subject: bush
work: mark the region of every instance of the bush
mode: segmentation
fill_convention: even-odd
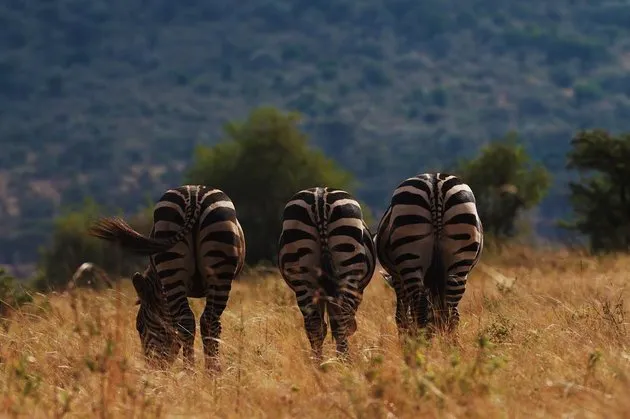
[[[32,296],[18,283],[16,279],[10,275],[0,266],[0,318],[6,317],[11,311],[16,309],[26,303],[32,302]]]
[[[66,212],[55,220],[51,243],[41,250],[41,255],[38,272],[33,286],[40,291],[57,290],[62,290],[66,288],[76,270],[85,262],[91,262],[103,268],[106,272],[115,274],[114,276],[130,274],[141,266],[140,260],[132,255],[127,255],[117,248],[86,234],[89,226],[98,216],[103,211],[91,200],[87,200],[81,208]],[[143,211],[135,217],[130,224],[139,230],[146,233],[150,228],[151,223],[148,217],[148,211]]]
[[[552,180],[547,170],[540,164],[533,164],[524,147],[518,143],[518,136],[514,133],[509,133],[502,139],[497,140],[484,147],[477,158],[460,163],[458,171],[464,181],[468,183],[476,197],[478,210],[484,227],[484,231],[498,239],[511,237],[517,234],[516,224],[517,218],[523,210],[530,209],[539,203],[548,191]]]

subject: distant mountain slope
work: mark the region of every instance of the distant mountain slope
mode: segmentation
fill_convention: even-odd
[[[597,126],[615,130],[630,130],[630,53],[630,5],[589,1],[555,1],[476,0],[462,4],[453,0],[380,0],[352,1],[244,0],[240,1],[92,0],[9,0],[0,6],[0,161],[0,263],[34,259],[36,248],[46,240],[50,220],[62,204],[78,203],[85,195],[132,210],[168,185],[177,184],[196,144],[211,144],[219,139],[221,126],[227,120],[244,117],[255,105],[272,104],[304,112],[306,129],[313,135],[315,143],[355,173],[363,183],[361,197],[378,210],[384,206],[392,187],[401,179],[420,171],[449,167],[456,157],[472,155],[482,143],[513,128],[522,133],[534,155],[558,175],[558,185],[541,212],[548,218],[567,211],[561,188],[564,178],[564,153],[574,129]]]

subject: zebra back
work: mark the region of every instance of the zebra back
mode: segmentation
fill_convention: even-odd
[[[457,304],[463,295],[467,276],[479,260],[483,243],[483,231],[477,211],[474,194],[468,185],[456,176],[445,173],[425,173],[406,179],[397,186],[393,194],[388,208],[380,221],[377,234],[377,253],[381,265],[392,278],[393,285],[401,290],[408,288],[412,283],[422,278],[423,284],[436,298],[436,303],[443,307],[448,304],[453,310],[457,310]]]
[[[107,217],[98,219],[88,230],[89,235],[115,243],[119,246],[136,254],[146,256],[166,251],[184,239],[191,231],[199,219],[201,209],[198,202],[200,185],[187,185],[168,190],[158,201],[156,208],[163,202],[168,201],[168,197],[173,194],[180,195],[185,204],[185,218],[182,227],[174,234],[166,238],[159,238],[153,237],[153,233],[148,237],[136,231],[120,217]]]
[[[311,188],[297,192],[286,205],[283,214],[283,229],[279,242],[279,266],[284,278],[311,276],[311,280],[315,280],[327,293],[336,294],[343,288],[347,288],[351,291],[362,287],[366,275],[371,276],[375,262],[370,263],[370,256],[373,260],[371,236],[363,220],[361,208],[357,201],[346,191],[330,188]]]

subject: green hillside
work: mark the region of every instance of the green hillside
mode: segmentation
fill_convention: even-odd
[[[382,209],[394,184],[417,172],[451,167],[456,158],[473,155],[481,144],[512,129],[519,131],[533,155],[556,174],[556,187],[541,209],[547,220],[566,212],[564,158],[572,133],[579,128],[603,127],[614,131],[630,130],[630,4],[558,0],[554,1],[474,0],[464,4],[451,0],[376,0],[356,1],[244,0],[240,1],[162,0],[9,0],[0,5],[0,193],[0,263],[21,263],[36,258],[36,247],[46,242],[51,219],[62,206],[77,203],[90,194],[100,203],[134,210],[168,186],[178,184],[196,145],[219,142],[223,122],[243,118],[253,108],[264,103],[301,111],[314,143],[357,175],[363,185],[359,196],[376,210]]]

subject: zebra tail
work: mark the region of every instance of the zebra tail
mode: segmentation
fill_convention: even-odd
[[[197,202],[199,190],[195,189],[190,197],[185,210],[184,224],[180,230],[170,237],[166,239],[159,239],[145,236],[137,232],[122,219],[118,217],[114,217],[102,218],[91,226],[88,231],[89,235],[108,241],[117,243],[121,247],[138,255],[147,256],[166,251],[185,238],[186,235],[192,230],[200,216],[201,207]]]
[[[194,222],[188,223],[174,235],[167,239],[159,239],[148,237],[136,231],[122,219],[118,217],[103,218],[94,223],[88,230],[89,235],[106,241],[115,242],[117,245],[138,255],[147,256],[166,251],[173,247],[177,243],[190,231]]]
[[[328,240],[326,206],[326,202],[324,194],[325,188],[317,187],[315,194],[315,201],[313,205],[314,221],[318,231],[320,248],[320,263],[321,271],[318,272],[317,279],[318,284],[324,291],[328,297],[336,298],[339,294],[339,285],[337,281],[336,271],[332,254],[329,247]]]
[[[143,235],[136,231],[123,220],[117,217],[103,218],[94,223],[88,230],[88,235],[107,241],[116,243],[117,245],[138,255],[147,256],[167,250],[175,244],[169,239],[168,241],[151,238]]]
[[[328,249],[324,248],[321,254],[321,265],[322,271],[318,277],[318,281],[319,285],[323,288],[327,296],[336,297],[339,295],[339,285],[336,280],[335,270],[332,255]]]
[[[432,299],[437,307],[433,307],[441,312],[446,309],[446,275],[445,268],[441,252],[438,244],[436,243],[433,250],[432,260],[425,279],[425,284],[429,290],[430,294],[434,297]]]

